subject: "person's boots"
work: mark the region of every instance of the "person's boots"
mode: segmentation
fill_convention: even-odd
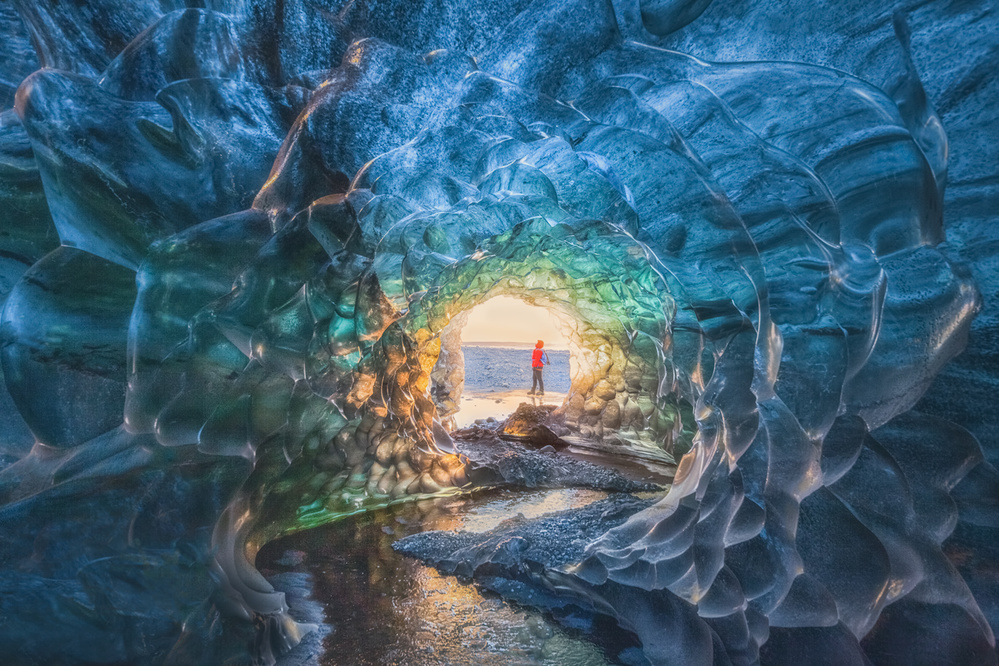
[[[534,388],[527,393],[527,395],[535,395],[535,393]]]

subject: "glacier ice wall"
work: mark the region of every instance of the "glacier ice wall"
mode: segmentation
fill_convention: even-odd
[[[224,657],[245,639],[264,662],[296,642],[304,629],[289,619],[283,599],[248,563],[260,545],[275,536],[369,507],[464,486],[470,481],[443,425],[455,407],[456,376],[434,368],[463,312],[501,293],[550,309],[564,321],[580,367],[562,411],[577,441],[613,454],[679,460],[676,482],[665,498],[590,544],[583,559],[561,575],[591,586],[608,582],[669,595],[675,617],[642,617],[646,645],[680,618],[694,630],[669,655],[647,649],[648,658],[783,662],[811,654],[883,662],[902,636],[949,658],[995,659],[996,587],[970,564],[995,557],[996,423],[988,404],[995,387],[995,146],[979,140],[994,119],[996,18],[985,9],[940,1],[914,7],[844,3],[826,13],[801,4],[564,0],[493,2],[207,2],[17,2],[0,10],[0,26],[10,45],[0,57],[0,263],[4,546],[0,547],[5,613],[18,619],[0,633],[5,652],[27,658],[102,662]],[[781,11],[796,15],[796,30],[778,29]],[[48,628],[35,615],[44,606],[60,623]],[[237,627],[219,638],[220,620]]]

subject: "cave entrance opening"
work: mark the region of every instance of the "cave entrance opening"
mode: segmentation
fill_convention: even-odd
[[[452,430],[468,426],[479,420],[503,420],[522,403],[553,408],[562,405],[569,393],[571,381],[578,366],[576,355],[571,352],[572,319],[564,314],[514,297],[501,295],[489,299],[455,317],[441,333],[441,353],[432,373],[435,399],[440,413],[445,416],[445,426]],[[548,363],[543,372],[545,395],[533,394],[531,359],[537,340],[542,340]]]
[[[683,387],[678,384],[673,365],[672,321],[677,310],[662,275],[640,242],[597,220],[583,221],[571,226],[535,217],[481,243],[476,251],[448,265],[407,297],[407,314],[396,326],[415,354],[417,365],[407,367],[401,354],[393,363],[406,388],[393,392],[393,418],[417,424],[414,435],[430,442],[428,415],[446,429],[460,395],[445,369],[453,369],[459,358],[465,314],[497,297],[512,297],[554,315],[568,339],[573,368],[567,398],[560,409],[568,435],[559,437],[573,446],[672,463],[677,442],[690,442],[692,417],[679,402]],[[392,357],[392,348],[382,345],[382,352]],[[414,263],[410,270],[417,272],[423,264]]]

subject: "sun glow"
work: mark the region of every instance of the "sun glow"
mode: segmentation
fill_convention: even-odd
[[[491,342],[533,344],[539,339],[544,340],[546,349],[568,349],[568,341],[555,318],[543,308],[529,305],[519,299],[503,296],[498,296],[472,309],[462,332],[462,342],[467,343],[478,343]]]

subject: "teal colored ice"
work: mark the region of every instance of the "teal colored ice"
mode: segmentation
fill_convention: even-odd
[[[414,0],[43,2],[15,0],[0,15],[0,287],[0,616],[0,651],[21,663],[274,663],[310,631],[252,564],[256,551],[275,537],[390,504],[488,486],[448,432],[465,384],[460,332],[470,309],[500,295],[551,311],[566,333],[575,370],[557,415],[569,441],[608,458],[678,466],[669,491],[571,548],[557,563],[499,536],[440,558],[522,604],[505,580],[536,585],[538,608],[585,605],[636,636],[647,663],[888,663],[899,654],[932,662],[995,663],[999,589],[978,564],[996,559],[996,329],[996,145],[996,14],[968,3],[845,2],[835,7],[700,0]],[[521,526],[515,539],[549,539]]]

